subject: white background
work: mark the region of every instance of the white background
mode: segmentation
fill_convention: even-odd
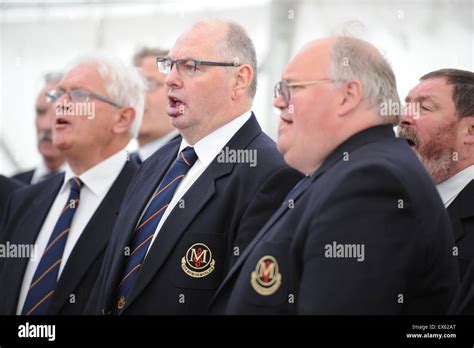
[[[441,68],[454,68],[473,70],[474,42],[474,2],[470,0],[447,1],[430,1],[426,0],[404,1],[373,0],[359,1],[338,0],[314,1],[242,0],[234,1],[0,1],[0,174],[9,175],[17,171],[34,167],[40,160],[36,150],[36,136],[34,126],[34,103],[42,84],[42,77],[45,72],[62,69],[69,61],[79,55],[99,50],[116,55],[129,64],[135,50],[144,45],[170,48],[178,35],[195,21],[207,18],[232,19],[245,27],[254,41],[259,62],[259,85],[253,108],[264,130],[275,139],[278,120],[278,115],[272,106],[273,88],[286,64],[302,45],[309,41],[333,34],[348,33],[372,42],[386,55],[397,76],[399,94],[402,100],[423,74]]]

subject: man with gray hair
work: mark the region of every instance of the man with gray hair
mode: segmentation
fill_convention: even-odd
[[[54,102],[53,144],[62,152],[68,165],[65,172],[12,194],[8,205],[0,239],[14,245],[32,245],[31,254],[23,258],[8,258],[0,262],[0,314],[44,315],[49,314],[82,314],[100,269],[105,250],[124,194],[138,167],[135,162],[127,160],[128,155],[125,149],[131,138],[137,136],[144,108],[144,83],[136,71],[115,60],[103,57],[87,57],[74,63],[54,90],[47,92],[48,102]]]
[[[65,162],[64,155],[52,144],[52,130],[54,119],[54,111],[51,103],[47,103],[45,94],[49,91],[55,88],[63,76],[62,72],[50,72],[44,75],[44,85],[39,94],[36,100],[35,109],[35,124],[37,132],[38,150],[42,158],[41,161],[35,169],[29,170],[16,174],[13,178],[27,184],[34,184],[41,181],[50,176],[65,170]]]
[[[307,176],[289,194],[286,203],[274,214],[231,268],[213,300],[210,309],[211,313],[239,314],[318,314],[323,315],[374,314],[441,314],[446,312],[458,282],[456,259],[452,254],[453,242],[448,218],[436,190],[424,168],[404,140],[395,138],[393,123],[398,115],[384,112],[384,104],[399,102],[393,71],[377,49],[365,41],[347,37],[333,37],[309,43],[298,52],[285,69],[282,80],[276,84],[274,106],[281,110],[278,147],[286,162]]]
[[[243,28],[237,24],[213,20],[197,23],[179,37],[168,56],[157,58],[159,71],[167,75],[165,81],[168,100],[167,114],[183,138],[171,142],[159,150],[142,165],[136,178],[130,186],[116,224],[99,279],[86,313],[107,314],[204,314],[212,296],[228,270],[272,213],[278,208],[289,190],[301,176],[285,164],[274,143],[261,129],[251,108],[256,86],[256,59],[253,44]]]

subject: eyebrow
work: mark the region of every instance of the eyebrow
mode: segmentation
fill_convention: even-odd
[[[431,102],[436,105],[438,105],[438,98],[434,97],[435,96],[422,95],[415,98],[410,98],[412,97],[408,96],[405,98],[405,102],[409,103],[414,101],[421,102],[427,101]]]

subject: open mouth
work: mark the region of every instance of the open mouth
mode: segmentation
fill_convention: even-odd
[[[180,115],[184,112],[184,108],[186,104],[180,99],[174,96],[168,96],[167,114],[171,117],[176,117]]]
[[[410,147],[414,147],[416,146],[415,142],[410,139],[406,139],[408,138],[404,139],[406,140]]]

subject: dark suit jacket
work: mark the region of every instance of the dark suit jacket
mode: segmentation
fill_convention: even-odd
[[[242,252],[265,222],[278,207],[291,187],[300,179],[301,175],[286,165],[273,142],[261,129],[253,115],[226,145],[230,149],[257,150],[257,165],[253,168],[247,163],[220,163],[215,159],[186,193],[183,197],[184,208],[175,207],[163,225],[150,250],[138,275],[122,314],[203,314],[214,293],[237,254]],[[116,290],[122,274],[122,266],[125,260],[124,251],[147,203],[169,168],[176,159],[180,141],[174,141],[159,150],[141,165],[136,178],[130,186],[116,224],[99,280],[87,309],[85,313],[108,314],[116,305]],[[215,267],[211,273],[198,278],[188,275],[182,267],[183,259],[195,243],[202,243],[210,250],[208,264],[213,259]]]
[[[2,175],[0,175],[0,229],[1,227],[4,216],[4,212],[6,208],[8,199],[12,192],[24,186],[23,183],[14,179],[8,178]]]
[[[450,218],[453,231],[455,244],[458,248],[458,256],[460,276],[462,280],[467,269],[471,261],[474,260],[474,179],[462,190],[452,203],[448,206],[447,210]]]
[[[449,314],[464,315],[474,315],[474,261],[472,261],[466,271],[463,278],[461,286],[456,295],[450,307]]]
[[[74,248],[59,279],[56,291],[48,309],[48,314],[82,314],[90,293],[99,273],[108,241],[122,200],[127,188],[138,168],[135,163],[128,161],[87,225]],[[37,237],[60,188],[64,180],[64,172],[40,183],[25,188],[13,194],[7,209],[6,220],[0,240],[8,241],[12,244],[34,244]],[[10,315],[15,314],[28,258],[6,258],[0,268],[0,314]],[[75,294],[75,303],[70,303],[70,294]]]
[[[459,281],[456,259],[452,254],[453,241],[449,220],[440,198],[429,176],[404,140],[396,139],[391,126],[377,126],[358,133],[338,147],[313,174],[296,189],[291,204],[282,206],[272,217],[232,267],[210,306],[211,313],[241,314],[319,314],[323,315],[382,314],[418,314],[445,313]]]
[[[35,170],[34,169],[32,170],[21,172],[13,176],[12,178],[22,182],[26,184],[30,184],[34,174]]]

